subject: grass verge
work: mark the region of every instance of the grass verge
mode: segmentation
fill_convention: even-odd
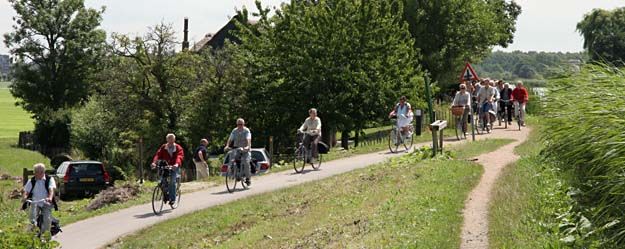
[[[291,188],[261,195],[189,214],[151,227],[118,241],[112,248],[209,248],[244,248],[253,245],[257,248],[360,248],[364,247],[413,248],[456,248],[460,245],[461,213],[466,196],[479,180],[483,170],[479,165],[465,160],[449,160],[445,159],[423,160],[431,152],[423,150],[387,162],[319,181],[301,185]],[[471,144],[481,149],[466,154],[470,156],[496,149],[496,146],[481,146],[485,144],[506,144],[504,141],[479,141]]]
[[[521,156],[520,160],[506,167],[497,182],[493,192],[493,197],[489,209],[489,241],[492,248],[561,248],[565,245],[560,241],[559,228],[559,215],[565,213],[570,199],[567,194],[567,187],[563,179],[563,173],[557,170],[556,166],[552,163],[543,159],[539,153],[543,147],[542,141],[540,140],[541,126],[536,119],[528,119],[533,129],[527,141],[516,148],[515,152]]]
[[[21,176],[23,168],[27,168],[31,169],[33,164],[40,162],[50,165],[48,158],[44,156],[37,152],[23,149],[17,148],[17,138],[0,138],[0,174],[8,174],[14,176]]]

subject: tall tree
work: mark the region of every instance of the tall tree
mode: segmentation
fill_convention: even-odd
[[[625,7],[610,11],[608,10],[596,9],[585,15],[582,21],[577,24],[577,29],[582,35],[584,39],[584,47],[588,52],[592,60],[599,60],[613,63],[619,66],[625,65]]]
[[[36,121],[35,130],[39,143],[45,146],[56,147],[66,147],[69,143],[69,125],[71,118],[67,109],[84,104],[87,100],[90,93],[91,85],[88,80],[95,70],[102,53],[106,36],[104,31],[98,28],[101,22],[104,9],[98,10],[84,7],[84,0],[9,0],[17,14],[14,18],[13,32],[4,35],[4,41],[11,53],[18,59],[13,68],[14,83],[10,86],[12,94],[19,99],[18,104],[28,111],[32,113]]]
[[[424,69],[431,73],[433,80],[443,83],[457,82],[457,77],[465,60],[476,62],[488,55],[492,47],[496,45],[504,47],[513,42],[516,20],[521,11],[520,6],[513,1],[509,2],[504,0],[479,0],[475,1],[459,0],[441,0],[437,1],[425,0],[404,0],[406,6],[404,16],[410,27],[410,32],[415,40],[414,48],[423,54],[422,64]]]
[[[260,20],[255,26],[246,25],[246,11],[240,12],[242,29],[239,35],[247,55],[251,89],[248,93],[251,106],[263,106],[262,113],[258,113],[256,123],[270,133],[284,137],[292,136],[293,132],[306,117],[308,108],[317,107],[323,122],[325,141],[337,131],[360,131],[368,121],[384,117],[401,94],[410,95],[412,103],[418,103],[417,93],[422,85],[418,65],[417,54],[413,49],[407,24],[403,19],[403,5],[401,1],[329,0],[314,1],[292,1],[284,6],[271,18],[267,16],[268,9],[264,9],[258,4]]]

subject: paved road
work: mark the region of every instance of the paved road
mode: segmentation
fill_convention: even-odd
[[[179,208],[170,212],[166,208],[161,216],[156,216],[152,213],[151,204],[140,205],[80,221],[63,227],[63,231],[54,239],[59,242],[63,248],[69,249],[100,248],[115,241],[116,239],[163,221],[196,211],[252,196],[285,188],[295,185],[322,179],[383,162],[389,158],[402,155],[405,153],[391,154],[385,151],[355,156],[323,163],[320,170],[312,172],[308,166],[303,174],[295,174],[293,170],[288,170],[254,178],[250,189],[230,194],[223,185],[183,195]],[[495,130],[493,134],[478,136],[477,139],[483,139],[487,137],[505,137],[508,131],[500,130]],[[427,146],[431,143],[422,143],[417,146]],[[450,139],[447,144],[458,143]]]

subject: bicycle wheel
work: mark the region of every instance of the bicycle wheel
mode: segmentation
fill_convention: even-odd
[[[172,204],[170,205],[172,209],[176,209],[179,205],[181,198],[181,186],[180,179],[178,179],[176,186],[176,201]]]
[[[318,157],[316,162],[315,163],[311,163],[311,164],[313,168],[313,169],[318,170],[320,167],[322,163],[322,154],[318,154]]]
[[[481,135],[483,131],[482,129],[482,125],[480,120],[480,116],[482,115],[478,114],[477,114],[475,118],[474,124],[475,126],[475,131],[480,135]]]
[[[242,166],[244,165],[240,164],[239,166],[238,173],[241,185],[244,189],[248,189],[249,187],[246,182],[245,179]],[[251,168],[251,165],[250,166]]]
[[[164,193],[162,190],[161,183],[160,183],[154,188],[152,198],[152,208],[155,215],[159,215],[162,211],[164,203]]]
[[[229,193],[233,193],[236,188],[238,172],[237,167],[229,167],[228,172],[225,177],[226,186]]]
[[[457,118],[456,116],[455,121],[455,131],[457,139],[459,140],[461,139],[460,135],[462,128],[461,118]]]
[[[296,173],[300,173],[304,171],[303,170],[306,164],[306,160],[305,153],[306,155],[305,150],[303,146],[301,146],[295,151],[295,155],[293,161],[293,166]]]
[[[389,133],[389,149],[391,153],[396,153],[398,150],[400,142],[398,136],[398,130],[395,128],[393,128]]]
[[[410,136],[408,136],[403,140],[403,144],[405,149],[407,152],[412,148],[413,144],[414,132],[410,132]]]

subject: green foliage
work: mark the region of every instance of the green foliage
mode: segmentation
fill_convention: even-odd
[[[602,61],[612,63],[618,66],[625,66],[625,7],[621,7],[613,10],[594,9],[589,13],[584,16],[583,20],[577,24],[577,30],[581,33],[584,38],[584,47],[588,52],[593,60],[598,61]]]
[[[562,240],[571,235],[566,232],[570,223],[576,219],[570,211],[574,203],[569,194],[569,187],[566,173],[560,170],[553,161],[544,159],[539,152],[545,147],[540,135],[547,131],[542,128],[541,118],[529,117],[527,122],[531,124],[532,131],[527,141],[516,148],[515,152],[522,157],[513,164],[506,166],[496,184],[489,209],[489,242],[493,248],[565,248],[569,246]]]
[[[247,24],[248,13],[246,9],[239,13],[241,30],[238,35],[241,39],[249,78],[248,106],[258,107],[262,110],[248,109],[254,126],[283,140],[292,138],[294,131],[305,118],[309,108],[316,107],[323,122],[324,134],[328,136],[336,131],[361,131],[366,121],[385,117],[400,95],[407,95],[413,104],[422,105],[421,97],[423,80],[419,72],[417,56],[413,49],[407,25],[403,19],[402,1],[367,1],[324,0],[315,2],[294,1],[282,7],[272,18],[267,16],[268,10],[258,5],[260,21],[252,26]]]
[[[11,88],[12,94],[19,99],[18,104],[33,115],[36,120],[36,134],[39,142],[45,146],[65,147],[68,143],[70,117],[66,115],[64,109],[79,106],[87,101],[91,88],[89,77],[95,71],[102,53],[105,37],[104,31],[97,29],[100,24],[103,10],[85,8],[83,0],[65,0],[61,1],[51,0],[40,1],[24,0],[9,0],[17,14],[13,19],[15,23],[13,32],[4,35],[4,41],[6,45],[17,59],[16,63],[12,65],[14,79]]]
[[[546,99],[546,109],[547,117],[545,139],[547,144],[543,154],[557,162],[558,166],[564,171],[573,173],[571,184],[574,189],[571,193],[577,203],[571,213],[578,213],[579,221],[586,217],[590,226],[582,225],[584,231],[576,230],[575,232],[582,235],[582,239],[591,240],[592,236],[599,236],[602,248],[625,247],[625,225],[622,221],[622,210],[625,210],[625,186],[624,170],[625,137],[622,132],[624,121],[623,99],[625,82],[625,73],[618,69],[604,66],[588,65],[579,73],[550,82],[551,86]]]
[[[408,23],[414,40],[414,49],[423,54],[422,64],[424,69],[431,73],[433,80],[442,83],[458,82],[458,77],[465,61],[478,61],[487,56],[493,46],[497,45],[505,47],[513,41],[516,20],[521,11],[520,6],[515,3],[502,0],[476,1],[448,0],[439,1],[421,0],[404,0],[405,6],[405,19]]]
[[[523,52],[519,51],[509,52],[495,51],[478,64],[474,65],[478,75],[511,82],[520,78],[524,79],[525,85],[540,87],[544,87],[545,81],[542,79],[557,77],[567,73],[569,71],[579,69],[577,63],[581,63],[587,60],[585,53],[540,52],[529,51],[531,52]]]

